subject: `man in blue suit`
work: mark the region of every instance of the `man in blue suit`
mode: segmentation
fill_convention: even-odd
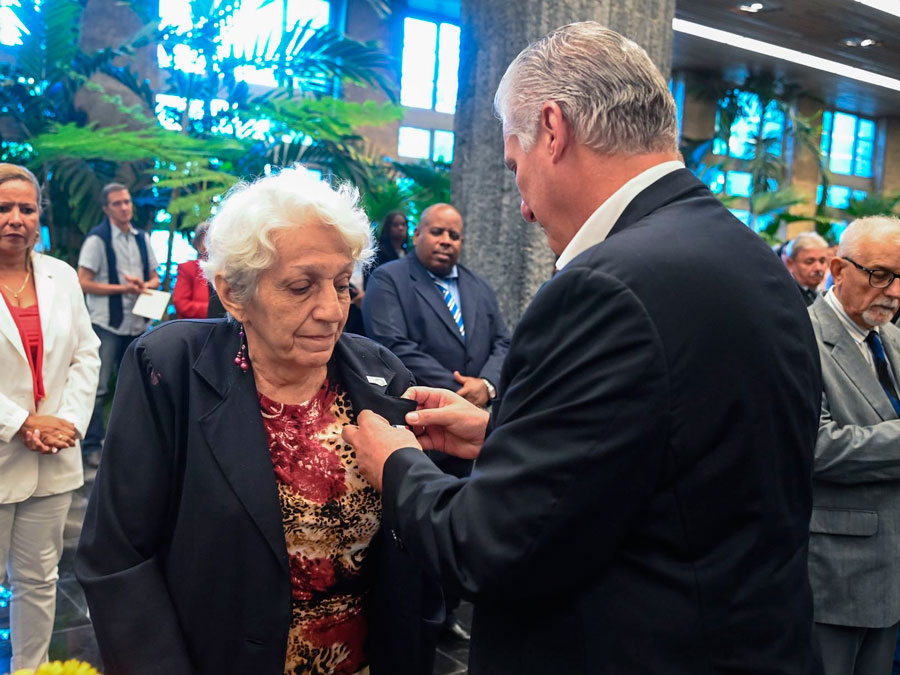
[[[363,303],[363,317],[366,334],[392,351],[414,375],[418,384],[451,389],[479,407],[486,407],[497,395],[501,366],[509,346],[509,337],[493,291],[486,281],[458,263],[463,241],[463,219],[452,205],[439,203],[425,209],[413,236],[414,254],[381,266],[372,274]]]
[[[378,267],[369,280],[362,308],[366,334],[391,350],[414,375],[418,384],[450,389],[482,409],[497,397],[501,366],[509,348],[509,337],[493,291],[486,281],[458,263],[463,241],[463,221],[459,212],[449,204],[439,203],[424,209],[413,237],[414,253]],[[433,453],[432,459],[442,471],[460,478],[470,475],[472,460]],[[470,635],[453,614],[460,599],[447,587],[445,597],[448,612],[444,630],[457,639],[468,640]]]

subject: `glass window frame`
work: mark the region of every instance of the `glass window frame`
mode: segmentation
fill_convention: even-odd
[[[412,19],[435,24],[436,30],[436,35],[434,47],[434,65],[431,82],[432,86],[430,107],[410,106],[404,106],[418,110],[429,110],[442,114],[455,115],[456,109],[456,103],[452,112],[441,111],[437,110],[438,96],[438,86],[441,62],[441,24],[448,24],[457,28],[461,33],[461,23],[459,19],[438,14],[432,14],[418,10],[412,10],[398,16],[399,36],[399,60],[401,65],[400,80],[400,90],[401,102],[403,89],[402,66],[404,54],[405,28],[405,19]],[[457,62],[456,82],[458,93],[459,73],[459,56]],[[459,55],[462,51],[462,45],[460,40]]]

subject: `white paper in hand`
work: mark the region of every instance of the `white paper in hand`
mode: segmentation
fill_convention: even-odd
[[[139,295],[132,310],[136,315],[155,320],[162,319],[165,312],[172,293],[162,291],[152,290],[149,292]]]

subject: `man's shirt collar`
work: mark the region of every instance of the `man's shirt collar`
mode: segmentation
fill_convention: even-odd
[[[849,316],[834,292],[834,288],[830,288],[825,294],[824,299],[835,312],[838,318],[849,334],[858,345],[862,345],[871,330],[878,332],[878,327],[873,327],[867,330],[862,328]]]
[[[599,206],[577,232],[560,256],[556,263],[556,269],[561,270],[574,258],[589,248],[604,241],[625,209],[638,194],[666,175],[684,167],[681,161],[668,161],[649,168],[628,181]]]
[[[459,278],[458,270],[457,265],[454,265],[450,272],[446,276],[440,277],[434,274],[426,268],[426,271],[432,279],[447,280],[454,280]]]

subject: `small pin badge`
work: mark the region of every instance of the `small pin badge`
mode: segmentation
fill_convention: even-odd
[[[384,378],[376,376],[366,376],[369,383],[381,386],[385,386],[388,384]]]

